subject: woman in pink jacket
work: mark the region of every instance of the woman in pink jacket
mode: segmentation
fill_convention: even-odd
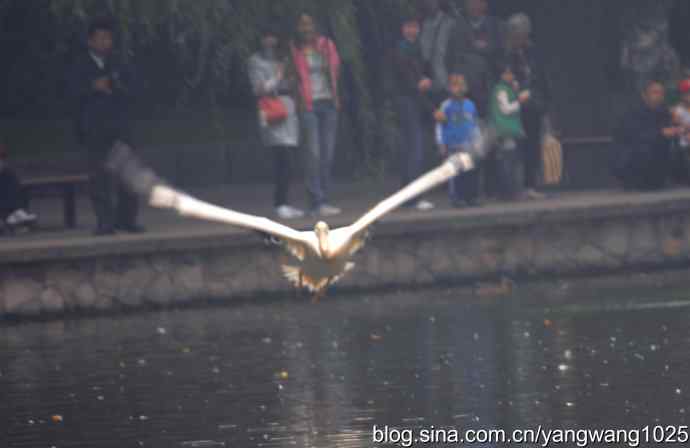
[[[331,174],[334,157],[340,102],[338,97],[340,58],[333,41],[319,34],[313,16],[304,12],[299,18],[297,26],[297,38],[291,45],[291,52],[299,83],[299,92],[306,143],[306,183],[311,202],[310,209],[313,214],[321,216],[330,216],[338,214],[342,211],[327,202],[331,181]]]

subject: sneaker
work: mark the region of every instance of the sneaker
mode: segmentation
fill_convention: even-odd
[[[12,227],[20,225],[22,221],[18,214],[18,211],[15,211],[7,217],[5,221],[8,225]]]
[[[527,197],[532,200],[538,200],[543,199],[547,196],[544,194],[539,192],[534,189],[528,189],[526,192]]]
[[[15,213],[22,222],[23,223],[28,223],[35,222],[38,218],[39,217],[35,214],[29,213],[23,209],[18,209]]]
[[[420,211],[429,211],[435,208],[435,206],[432,202],[424,200],[421,200],[416,203],[415,208]]]
[[[294,207],[287,205],[282,205],[278,207],[275,210],[278,217],[282,219],[287,220],[298,219],[304,217],[304,212]]]
[[[331,205],[330,205],[325,204],[320,206],[317,210],[317,214],[323,217],[326,217],[338,215],[342,213],[341,209]]]

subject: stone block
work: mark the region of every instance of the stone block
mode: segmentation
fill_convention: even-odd
[[[593,229],[598,235],[598,242],[597,246],[603,250],[610,256],[621,259],[625,258],[629,251],[628,225],[624,222],[613,222],[615,223],[603,224],[599,230]]]
[[[67,308],[80,305],[79,301],[77,297],[77,292],[80,287],[88,281],[89,277],[87,270],[90,266],[86,263],[79,266],[75,265],[60,265],[52,267],[48,267],[46,273],[46,287],[54,289],[63,299],[63,305]]]
[[[631,262],[637,262],[647,260],[651,257],[655,257],[659,253],[660,247],[659,237],[655,222],[650,218],[637,220],[628,224],[630,231],[630,240],[628,257]]]
[[[419,259],[416,251],[415,253],[404,251],[397,251],[396,256],[396,268],[397,266],[396,278],[400,279],[404,279],[403,282],[408,283],[415,283],[419,281],[418,277],[426,267],[418,265]]]
[[[153,268],[149,262],[143,260],[132,260],[126,263],[120,278],[120,285],[117,297],[118,301],[123,304],[129,306],[137,306],[143,304],[145,293],[149,284],[154,276]]]
[[[533,267],[535,247],[531,238],[528,234],[523,233],[518,235],[513,239],[506,241],[505,254],[503,260],[502,270],[509,273],[529,272]]]
[[[75,294],[75,304],[82,308],[90,309],[94,307],[97,301],[97,293],[93,286],[89,283],[83,283],[76,287]]]
[[[175,288],[169,274],[164,272],[162,272],[157,274],[147,287],[144,294],[146,300],[154,304],[161,305],[167,305],[172,302],[175,294]]]
[[[242,264],[246,263],[246,258],[231,254],[212,254],[203,258],[204,271],[204,275],[207,281],[225,283],[226,279],[232,276],[234,272],[241,268]],[[283,258],[287,259],[287,254]]]
[[[64,310],[65,302],[63,298],[57,290],[50,288],[43,291],[40,297],[41,306],[43,310],[50,312],[59,312]]]
[[[91,283],[96,291],[98,297],[110,298],[111,300],[117,298],[121,283],[121,274],[105,266],[99,266],[93,274],[91,279]]]
[[[27,315],[38,314],[41,310],[41,302],[40,298],[43,289],[43,285],[29,275],[9,275],[5,276],[3,292],[4,300],[4,308],[5,312],[10,314]]]
[[[196,263],[190,264],[186,262],[179,265],[175,268],[175,272],[172,279],[175,289],[175,293],[172,299],[177,302],[184,302],[199,298],[204,295],[204,281],[202,268],[200,263]]]

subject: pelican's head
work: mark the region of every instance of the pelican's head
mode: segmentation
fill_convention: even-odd
[[[318,241],[320,251],[322,256],[326,257],[329,253],[330,248],[329,245],[329,235],[330,229],[327,223],[320,221],[315,224],[314,231]]]

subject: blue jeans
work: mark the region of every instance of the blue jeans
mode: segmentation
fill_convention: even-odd
[[[302,118],[304,125],[307,152],[306,157],[306,184],[312,208],[315,209],[326,203],[330,189],[332,176],[331,172],[334,159],[338,117],[334,102],[330,100],[318,100],[313,103],[312,111],[304,112]]]

